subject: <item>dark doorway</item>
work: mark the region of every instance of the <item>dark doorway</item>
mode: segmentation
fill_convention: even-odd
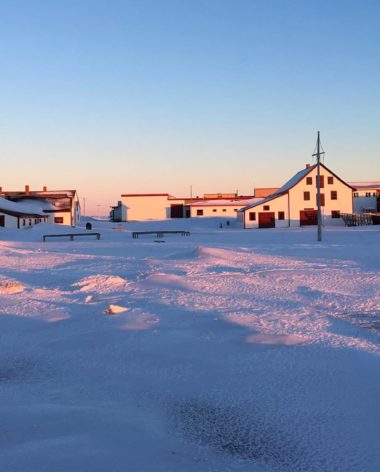
[[[274,228],[275,226],[275,213],[273,212],[266,212],[264,213],[260,213],[258,214],[259,218],[259,228]]]
[[[4,227],[5,225],[5,217],[4,215],[0,215],[0,227]]]
[[[303,210],[305,211],[300,211],[300,226],[317,225],[318,221],[317,210]]]
[[[183,218],[184,214],[184,211],[183,204],[173,204],[175,205],[171,205],[170,212],[170,217],[173,218]]]

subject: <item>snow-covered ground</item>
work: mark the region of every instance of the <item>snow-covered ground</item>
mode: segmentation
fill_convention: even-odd
[[[340,471],[380,471],[380,227],[326,229],[323,243],[316,243],[315,228],[280,230],[241,230],[232,226],[220,228],[217,220],[174,221],[119,224],[93,221],[94,230],[102,232],[101,240],[86,238],[76,240],[52,239],[42,243],[42,234],[73,230],[41,224],[29,230],[0,230],[0,468],[7,471]],[[191,237],[168,236],[159,244],[155,236],[131,237],[132,229],[191,229]]]

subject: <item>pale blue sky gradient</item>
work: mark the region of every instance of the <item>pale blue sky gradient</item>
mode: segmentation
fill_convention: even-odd
[[[102,214],[124,193],[143,192],[169,192],[178,196],[188,195],[191,183],[195,194],[218,191],[252,192],[254,186],[279,186],[311,159],[317,130],[321,131],[322,141],[326,151],[326,164],[347,180],[380,179],[379,137],[380,103],[380,1],[288,0],[63,0],[0,0],[0,154],[2,165],[0,184],[6,189],[17,189],[28,183],[32,188],[77,187],[81,197],[87,197],[88,210],[94,214],[97,205],[102,205]]]

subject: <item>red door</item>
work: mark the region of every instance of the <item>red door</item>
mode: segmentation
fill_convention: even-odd
[[[259,228],[274,228],[275,226],[275,213],[273,212],[263,212],[258,214],[259,218]]]
[[[318,225],[318,221],[317,210],[303,210],[305,211],[300,211],[300,226],[314,225]]]

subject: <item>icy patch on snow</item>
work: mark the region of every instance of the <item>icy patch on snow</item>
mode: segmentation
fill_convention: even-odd
[[[283,433],[280,426],[272,427],[265,423],[258,416],[254,422],[247,414],[246,407],[224,405],[209,399],[194,399],[176,403],[173,408],[174,412],[176,427],[188,440],[201,446],[211,448],[220,453],[237,457],[242,460],[252,462],[271,467],[271,470],[294,470],[298,466],[299,459],[302,455],[299,446],[289,438],[288,434]]]
[[[0,278],[0,294],[3,295],[15,293],[19,293],[23,291],[24,291],[25,287],[19,282],[15,280],[4,278]]]
[[[129,310],[129,308],[111,304],[103,311],[103,313],[111,315],[113,315],[125,312]]]
[[[309,337],[292,334],[277,334],[259,333],[248,335],[245,339],[246,343],[259,344],[282,345],[294,345],[306,343],[310,341]]]
[[[127,320],[121,325],[119,329],[123,331],[142,331],[151,329],[161,320],[156,316],[149,313],[132,313],[128,315]]]
[[[108,293],[112,293],[116,291],[130,291],[131,289],[129,281],[121,277],[113,275],[108,275],[99,274],[86,277],[73,284],[76,287],[80,287],[79,292],[94,292],[103,294]]]

